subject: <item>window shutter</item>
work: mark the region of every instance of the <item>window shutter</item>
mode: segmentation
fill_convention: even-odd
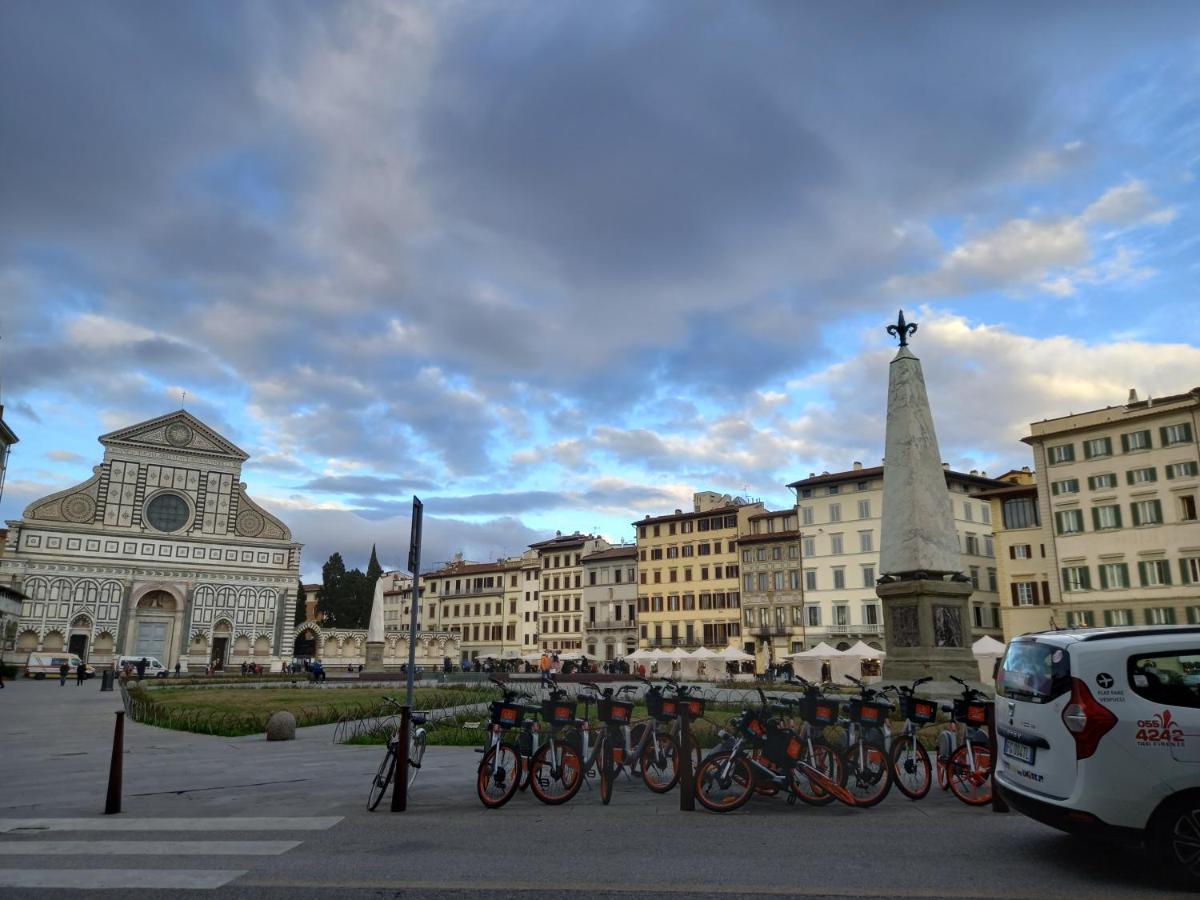
[[[1153,622],[1151,609],[1147,607],[1144,611],[1145,624],[1150,625],[1154,624]]]
[[[1176,624],[1176,616],[1174,607],[1166,608],[1165,613],[1166,624],[1172,625]]]
[[[1127,470],[1126,475],[1128,485],[1134,485],[1134,475],[1133,470]]]
[[[1186,608],[1186,613],[1187,623],[1192,625],[1197,624],[1197,607],[1191,606]]]
[[[1141,524],[1139,512],[1137,504],[1133,503],[1131,507],[1132,524],[1136,527]]]
[[[1095,490],[1095,476],[1088,476],[1087,481],[1089,491],[1090,490]]]
[[[1148,469],[1149,473],[1149,482],[1157,482],[1157,467],[1151,467]]]
[[[1041,601],[1038,584],[1035,582],[1030,582],[1031,597],[1034,605],[1038,605]]]
[[[1128,565],[1127,563],[1119,563],[1122,574],[1122,578],[1123,586],[1129,586],[1131,583]]]
[[[1091,590],[1090,573],[1090,567],[1086,566],[1082,568],[1082,576],[1081,583],[1083,588],[1087,590]]]
[[[1069,569],[1063,568],[1061,571],[1061,575],[1062,587],[1064,591],[1068,591],[1072,588],[1069,582]]]
[[[1113,612],[1110,610],[1104,610],[1104,624],[1107,626],[1111,626],[1113,623]]]
[[[1109,586],[1107,572],[1107,567],[1102,563],[1099,568],[1101,589],[1107,589]]]
[[[1164,559],[1161,565],[1161,571],[1163,583],[1169,586],[1172,582],[1171,573],[1169,565]]]
[[[1018,588],[1016,583],[1010,584],[1011,597],[1011,601],[1013,606],[1019,606]]]
[[[1041,603],[1045,605],[1049,605],[1051,601],[1051,595],[1048,581],[1043,581],[1041,584],[1042,592]]]
[[[1179,559],[1180,580],[1180,584],[1187,585],[1191,583],[1189,567],[1188,566],[1188,559]]]
[[[1169,439],[1168,438],[1168,428],[1164,426],[1159,428],[1160,434],[1160,441],[1162,446],[1168,446]]]
[[[1119,505],[1114,505],[1115,524],[1117,528],[1122,527],[1122,516],[1121,509]]]
[[[1009,550],[1010,559],[1016,559],[1015,545],[1010,545]]]
[[[1163,520],[1161,500],[1155,499],[1153,502],[1155,513],[1155,521],[1159,523],[1163,523]]]
[[[1093,525],[1093,530],[1097,531],[1101,529],[1099,510],[1098,506],[1091,509]]]
[[[1129,452],[1129,434],[1122,434],[1121,439],[1122,450],[1125,454]]]
[[[1145,587],[1148,583],[1148,579],[1147,562],[1141,560],[1138,564],[1139,578],[1141,586]],[[1150,622],[1148,618],[1146,622]]]
[[[1192,438],[1191,423],[1185,423],[1181,426],[1183,430],[1183,439],[1187,442],[1191,442]]]
[[[1173,480],[1175,477],[1175,466],[1171,465],[1167,465],[1165,468],[1165,475],[1168,480]]]

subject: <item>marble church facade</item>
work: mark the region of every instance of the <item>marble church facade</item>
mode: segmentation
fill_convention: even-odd
[[[99,437],[105,454],[87,481],[29,504],[20,520],[9,521],[8,552],[0,560],[0,582],[24,593],[17,635],[17,651],[70,649],[100,667],[122,655],[155,656],[166,666],[201,667],[216,659],[228,668],[246,661],[266,665],[292,656],[292,629],[300,550],[287,526],[249,498],[240,470],[249,455],[196,418],[182,410]]]

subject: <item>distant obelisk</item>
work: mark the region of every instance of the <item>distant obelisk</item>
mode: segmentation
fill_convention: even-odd
[[[885,446],[883,506],[880,545],[880,578],[875,591],[882,602],[886,647],[883,677],[888,682],[912,681],[929,675],[941,683],[952,675],[978,682],[978,671],[971,649],[972,637],[969,606],[972,584],[961,573],[962,566],[951,502],[919,359],[908,348],[907,338],[918,330],[916,323],[907,323],[901,310],[896,324],[887,327],[888,333],[899,338],[899,350],[890,365]]]
[[[381,673],[385,671],[384,664],[384,615],[383,606],[384,576],[376,580],[367,637],[364,673]]]

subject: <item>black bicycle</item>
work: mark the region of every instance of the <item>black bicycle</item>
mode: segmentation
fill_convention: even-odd
[[[375,810],[384,796],[394,774],[398,755],[399,735],[399,723],[396,715],[389,718],[389,734],[385,755],[373,779],[370,790],[367,807],[369,811]],[[408,785],[412,785],[420,768],[427,741],[427,734],[423,726],[427,720],[425,714],[413,713],[410,718],[408,764],[409,768]],[[398,700],[384,696],[383,701],[398,712],[401,705]]]

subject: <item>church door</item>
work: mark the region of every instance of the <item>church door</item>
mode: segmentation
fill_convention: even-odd
[[[167,657],[166,652],[167,622],[144,621],[138,623],[137,636],[133,655],[137,657],[155,658],[165,665]]]
[[[87,657],[86,655],[88,640],[88,636],[84,634],[71,634],[69,641],[69,652],[78,656],[82,659],[86,661]]]

